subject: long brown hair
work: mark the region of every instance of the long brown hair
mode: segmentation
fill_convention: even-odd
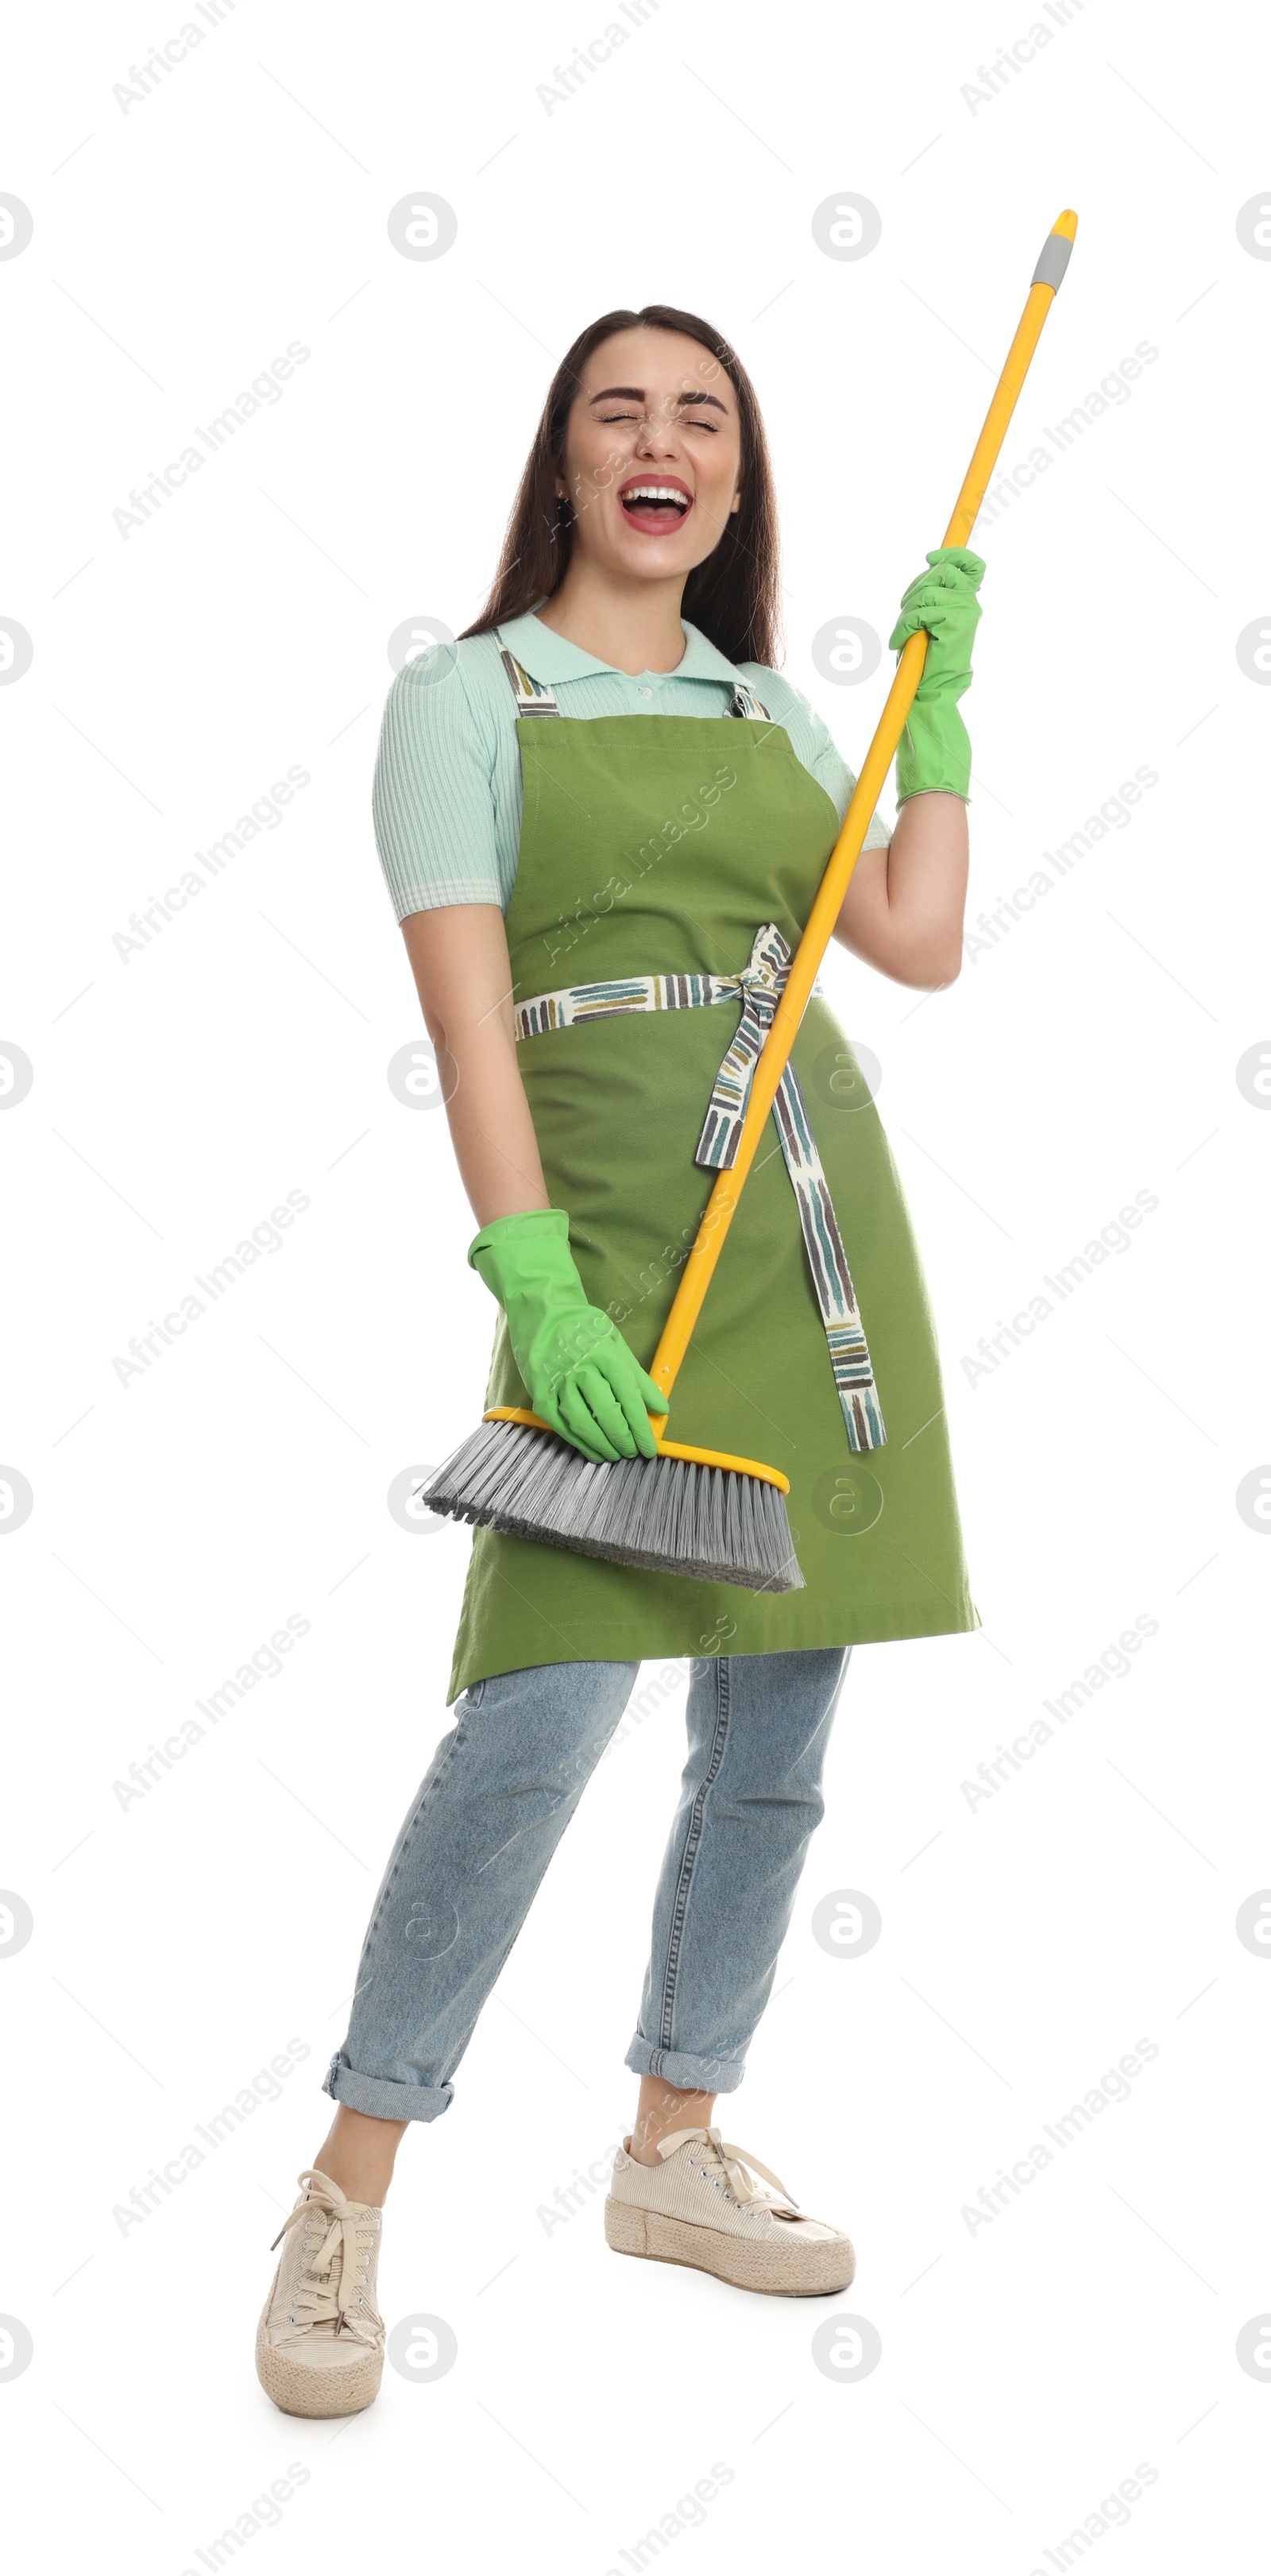
[[[713,552],[689,574],[682,611],[729,661],[775,666],[780,651],[778,525],[775,492],[761,413],[751,380],[724,336],[698,316],[660,304],[639,310],[616,310],[597,319],[576,338],[552,380],[510,517],[494,581],[481,615],[463,633],[474,637],[532,610],[558,589],[570,560],[574,521],[573,504],[557,495],[567,416],[591,354],[607,337],[632,328],[655,328],[694,339],[725,369],[736,391],[739,417],[741,499]]]

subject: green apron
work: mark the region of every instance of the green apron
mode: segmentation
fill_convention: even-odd
[[[791,1181],[770,1118],[674,1388],[666,1428],[673,1439],[761,1460],[789,1477],[789,1517],[806,1588],[779,1595],[621,1567],[522,1539],[475,1530],[447,1702],[480,1678],[543,1663],[773,1652],[969,1630],[980,1625],[964,1562],[933,1320],[897,1169],[856,1060],[826,1000],[812,995],[792,1051],[851,1268],[886,1430],[885,1445],[852,1455]],[[754,716],[565,719],[543,691],[543,712],[517,718],[524,803],[516,877],[506,921],[515,1000],[616,976],[738,974],[750,957],[757,927],[771,921],[796,948],[840,826],[831,798],[799,761],[784,727]],[[725,1003],[557,1025],[522,1041],[517,1052],[551,1202],[569,1213],[571,1248],[589,1301],[610,1312],[642,1366],[649,1366],[714,1178],[694,1161],[707,1104],[741,1011]],[[485,1404],[529,1405],[500,1314]]]

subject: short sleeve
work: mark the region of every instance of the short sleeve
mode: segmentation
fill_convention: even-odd
[[[372,810],[377,850],[399,923],[409,914],[452,904],[505,901],[498,860],[493,782],[493,745],[486,741],[453,648],[438,647],[407,662],[391,684],[383,715],[372,793]]]
[[[780,674],[756,671],[756,687],[776,719],[784,723],[799,758],[831,798],[842,824],[857,781],[842,757],[825,722],[809,700]],[[889,847],[892,833],[877,810],[871,819],[862,846],[865,850]]]

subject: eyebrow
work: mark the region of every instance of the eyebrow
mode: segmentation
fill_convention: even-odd
[[[588,400],[592,403],[614,398],[627,398],[642,401],[646,399],[645,389],[627,386],[607,388],[592,395]],[[697,407],[703,405],[711,405],[726,413],[727,407],[719,398],[710,393],[681,393],[676,397],[677,407]]]

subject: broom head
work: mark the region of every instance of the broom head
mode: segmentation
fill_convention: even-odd
[[[659,1456],[594,1463],[536,1418],[508,1410],[487,1416],[422,1489],[420,1499],[437,1514],[633,1568],[737,1585],[776,1594],[806,1587],[795,1555],[786,1506],[787,1481],[754,1463],[660,1443]]]

